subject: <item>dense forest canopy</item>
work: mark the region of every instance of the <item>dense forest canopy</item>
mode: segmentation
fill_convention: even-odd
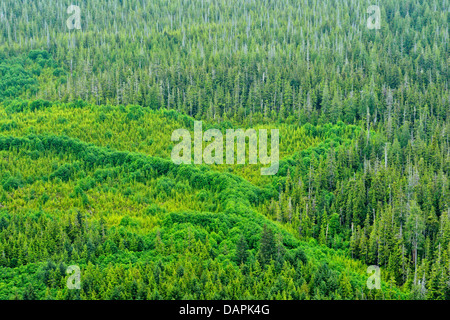
[[[0,5],[0,299],[450,299],[450,126],[448,0],[388,0],[378,3],[381,14],[381,29],[367,29],[369,0],[318,1],[309,0],[219,0],[173,1],[117,0],[105,1],[5,0]],[[170,133],[179,128],[193,129],[195,120],[202,120],[204,129],[256,128],[280,129],[280,168],[275,176],[260,176],[260,165],[175,165],[169,157],[173,146]],[[68,290],[66,268],[72,264],[81,267],[81,290]],[[381,290],[370,290],[366,285],[368,265],[381,266]],[[67,28],[68,8],[72,4],[80,7],[81,30]]]

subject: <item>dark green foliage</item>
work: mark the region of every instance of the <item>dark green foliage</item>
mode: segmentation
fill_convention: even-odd
[[[78,165],[77,164],[73,165],[68,164],[64,164],[57,169],[50,175],[50,179],[53,179],[58,178],[65,182],[67,182],[75,173],[78,167]]]
[[[276,244],[274,236],[273,231],[265,225],[264,225],[261,237],[259,250],[258,255],[259,260],[262,266],[264,266],[269,263],[273,259],[274,259],[277,252],[276,249]]]
[[[37,300],[37,296],[34,289],[32,284],[30,282],[26,288],[23,294],[22,299],[23,300]]]
[[[244,235],[241,235],[237,243],[236,248],[236,255],[235,259],[238,264],[244,264],[247,262],[248,256],[248,245]]]
[[[6,191],[10,191],[18,188],[23,185],[23,181],[18,177],[12,177],[12,176],[8,178],[7,179],[3,184],[3,189]]]

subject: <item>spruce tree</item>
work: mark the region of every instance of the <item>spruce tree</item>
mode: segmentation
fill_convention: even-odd
[[[240,264],[245,264],[247,260],[248,256],[248,245],[246,239],[244,235],[241,235],[237,243],[236,250],[236,256],[235,258],[237,263]]]
[[[260,244],[258,256],[259,261],[262,266],[264,266],[268,264],[273,259],[276,252],[276,243],[274,237],[273,231],[265,224],[263,227],[262,235],[260,240]]]

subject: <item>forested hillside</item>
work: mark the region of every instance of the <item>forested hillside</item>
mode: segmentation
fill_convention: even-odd
[[[450,299],[450,126],[448,1],[388,0],[381,2],[381,30],[367,29],[367,0],[320,1],[294,0],[103,1],[89,0],[74,3],[81,8],[81,31],[66,27],[68,1],[40,0],[7,0],[0,3],[0,299]],[[193,132],[195,120],[203,120],[203,129],[280,129],[280,168],[275,176],[260,176],[260,164],[176,165],[171,161],[172,131],[183,127]],[[81,269],[81,290],[67,289],[67,266],[76,265]],[[368,265],[381,266],[381,290],[367,288]]]

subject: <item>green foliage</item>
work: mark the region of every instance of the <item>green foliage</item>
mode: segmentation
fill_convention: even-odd
[[[136,0],[102,3],[92,0],[83,19],[83,29],[67,33],[64,16],[56,12],[56,0],[24,2],[7,0],[0,10],[4,23],[0,23],[0,299],[449,299],[450,213],[449,91],[447,2],[403,1],[388,0],[382,3],[382,30],[369,30],[366,26],[366,3],[359,0],[320,3],[291,1],[153,1],[151,5]],[[193,131],[194,120],[203,120],[203,129],[280,129],[280,167],[276,176],[260,176],[261,165],[175,165],[170,159],[172,131],[183,128]],[[376,292],[366,287],[366,265],[381,265],[382,289]],[[80,265],[83,285],[79,291],[66,288],[66,266]]]

